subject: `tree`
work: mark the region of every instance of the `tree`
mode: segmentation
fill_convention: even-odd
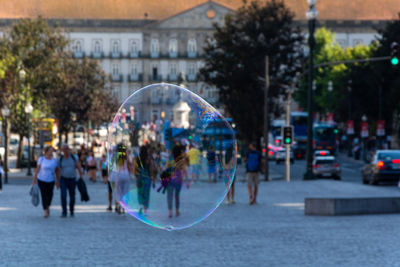
[[[200,71],[202,77],[205,82],[219,88],[219,100],[238,126],[239,135],[246,141],[257,141],[263,134],[263,114],[265,82],[261,78],[265,78],[265,56],[269,55],[270,85],[268,97],[269,105],[269,113],[277,113],[281,110],[280,101],[285,92],[285,85],[291,84],[293,78],[301,66],[303,38],[299,28],[293,27],[293,19],[294,15],[280,0],[273,0],[263,4],[254,0],[250,3],[244,2],[244,4],[236,13],[227,15],[222,26],[214,25],[215,31],[212,38],[207,42],[205,49],[205,65]]]
[[[386,130],[392,133],[394,146],[398,147],[399,130],[400,124],[399,118],[400,112],[400,68],[392,66],[389,60],[374,62],[352,66],[348,78],[353,80],[352,104],[354,107],[353,120],[360,121],[362,115],[366,115],[371,126],[370,133],[374,134],[375,122],[379,119],[384,119],[386,122]],[[399,18],[386,24],[385,28],[378,30],[380,36],[372,46],[372,56],[377,57],[390,56],[390,45],[394,42],[400,43],[400,13]]]
[[[8,67],[0,86],[2,102],[10,107],[10,118],[13,130],[19,134],[20,140],[18,154],[17,166],[19,166],[22,152],[22,141],[24,136],[27,136],[27,119],[24,108],[29,101],[37,110],[46,110],[45,96],[52,86],[49,82],[49,76],[55,73],[49,70],[60,52],[65,48],[67,42],[61,31],[56,28],[50,27],[47,24],[42,18],[36,19],[21,19],[10,28],[4,35],[0,42],[2,59],[5,54],[9,54],[14,59],[12,64]],[[21,69],[26,70],[26,77],[24,81],[19,79],[18,74]]]
[[[351,65],[340,64],[338,65],[316,68],[314,80],[316,86],[314,94],[314,110],[322,115],[328,112],[333,112],[337,120],[341,121],[349,119],[347,110],[348,104],[348,84],[350,79],[348,75],[350,71]],[[367,58],[372,56],[373,46],[368,46],[358,45],[352,48],[342,48],[336,41],[335,34],[325,28],[320,28],[315,33],[315,38],[316,42],[314,63],[318,64],[330,62],[336,62],[344,60]],[[295,99],[304,110],[307,106],[307,100],[308,82],[306,74],[300,83],[299,89],[295,92]],[[332,92],[328,92],[328,85],[330,80],[332,82],[333,88]],[[366,64],[357,64],[360,66]]]
[[[65,142],[68,142],[67,137],[75,123],[84,124],[90,120],[96,124],[110,120],[109,115],[116,110],[115,100],[106,89],[106,80],[105,75],[97,61],[91,60],[86,58],[79,60],[72,58],[70,54],[63,54],[61,62],[57,67],[57,71],[58,75],[52,77],[55,79],[50,83],[54,84],[52,91],[46,98],[47,102],[52,113],[58,119],[59,141],[62,142],[62,133],[66,136]],[[76,121],[71,120],[74,113],[76,116]]]

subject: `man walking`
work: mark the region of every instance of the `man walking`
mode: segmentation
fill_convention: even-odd
[[[190,143],[190,148],[187,154],[187,155],[189,159],[190,173],[192,181],[193,182],[198,181],[199,179],[200,170],[200,166],[201,152],[195,147],[191,144]]]
[[[256,203],[256,199],[258,190],[258,185],[260,181],[258,172],[261,170],[261,163],[262,157],[260,152],[256,150],[256,147],[254,143],[253,143],[249,145],[249,150],[244,160],[245,160],[246,164],[246,172],[247,184],[249,196],[249,204],[252,205]]]
[[[81,178],[82,176],[82,172],[79,161],[77,156],[72,154],[68,145],[62,145],[62,151],[63,155],[60,156],[59,161],[60,173],[61,177],[60,182],[61,192],[61,196],[62,212],[61,217],[65,218],[67,215],[67,189],[69,193],[69,202],[70,216],[73,217],[74,215],[75,196],[76,180],[76,171],[77,169]]]

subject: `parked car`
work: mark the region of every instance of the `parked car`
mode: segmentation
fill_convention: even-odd
[[[341,171],[339,163],[337,162],[335,157],[333,156],[317,156],[313,161],[312,168],[314,176],[319,177],[332,177],[336,180],[340,180],[341,178]]]
[[[286,149],[284,147],[280,147],[280,148],[276,150],[275,155],[276,164],[279,164],[280,162],[284,162],[286,158]],[[290,162],[293,163],[294,163],[294,156],[292,148],[290,151]]]
[[[362,168],[362,178],[364,184],[370,184],[375,185],[382,181],[388,181],[397,182],[400,178],[400,150],[377,150],[371,161]]]

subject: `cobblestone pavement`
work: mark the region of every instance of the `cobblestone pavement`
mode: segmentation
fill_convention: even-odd
[[[239,181],[236,185],[236,204],[231,205],[222,204],[209,218],[189,229],[169,232],[153,228],[138,221],[128,215],[118,215],[106,212],[106,186],[100,183],[88,184],[91,201],[87,203],[78,202],[75,218],[60,219],[59,191],[55,191],[55,195],[50,218],[43,220],[41,207],[32,207],[28,194],[29,184],[25,183],[6,185],[0,196],[0,266],[178,266],[399,266],[400,253],[399,246],[400,215],[381,215],[334,217],[318,217],[304,216],[304,198],[312,196],[400,196],[397,187],[374,187],[342,182],[326,180],[287,183],[281,180],[261,183],[258,204],[249,207],[246,185]]]

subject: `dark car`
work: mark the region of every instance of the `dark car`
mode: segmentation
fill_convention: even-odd
[[[375,154],[372,158],[370,162],[362,168],[362,178],[364,184],[371,184],[375,185],[381,182],[397,182],[400,177],[400,150],[377,150]]]

